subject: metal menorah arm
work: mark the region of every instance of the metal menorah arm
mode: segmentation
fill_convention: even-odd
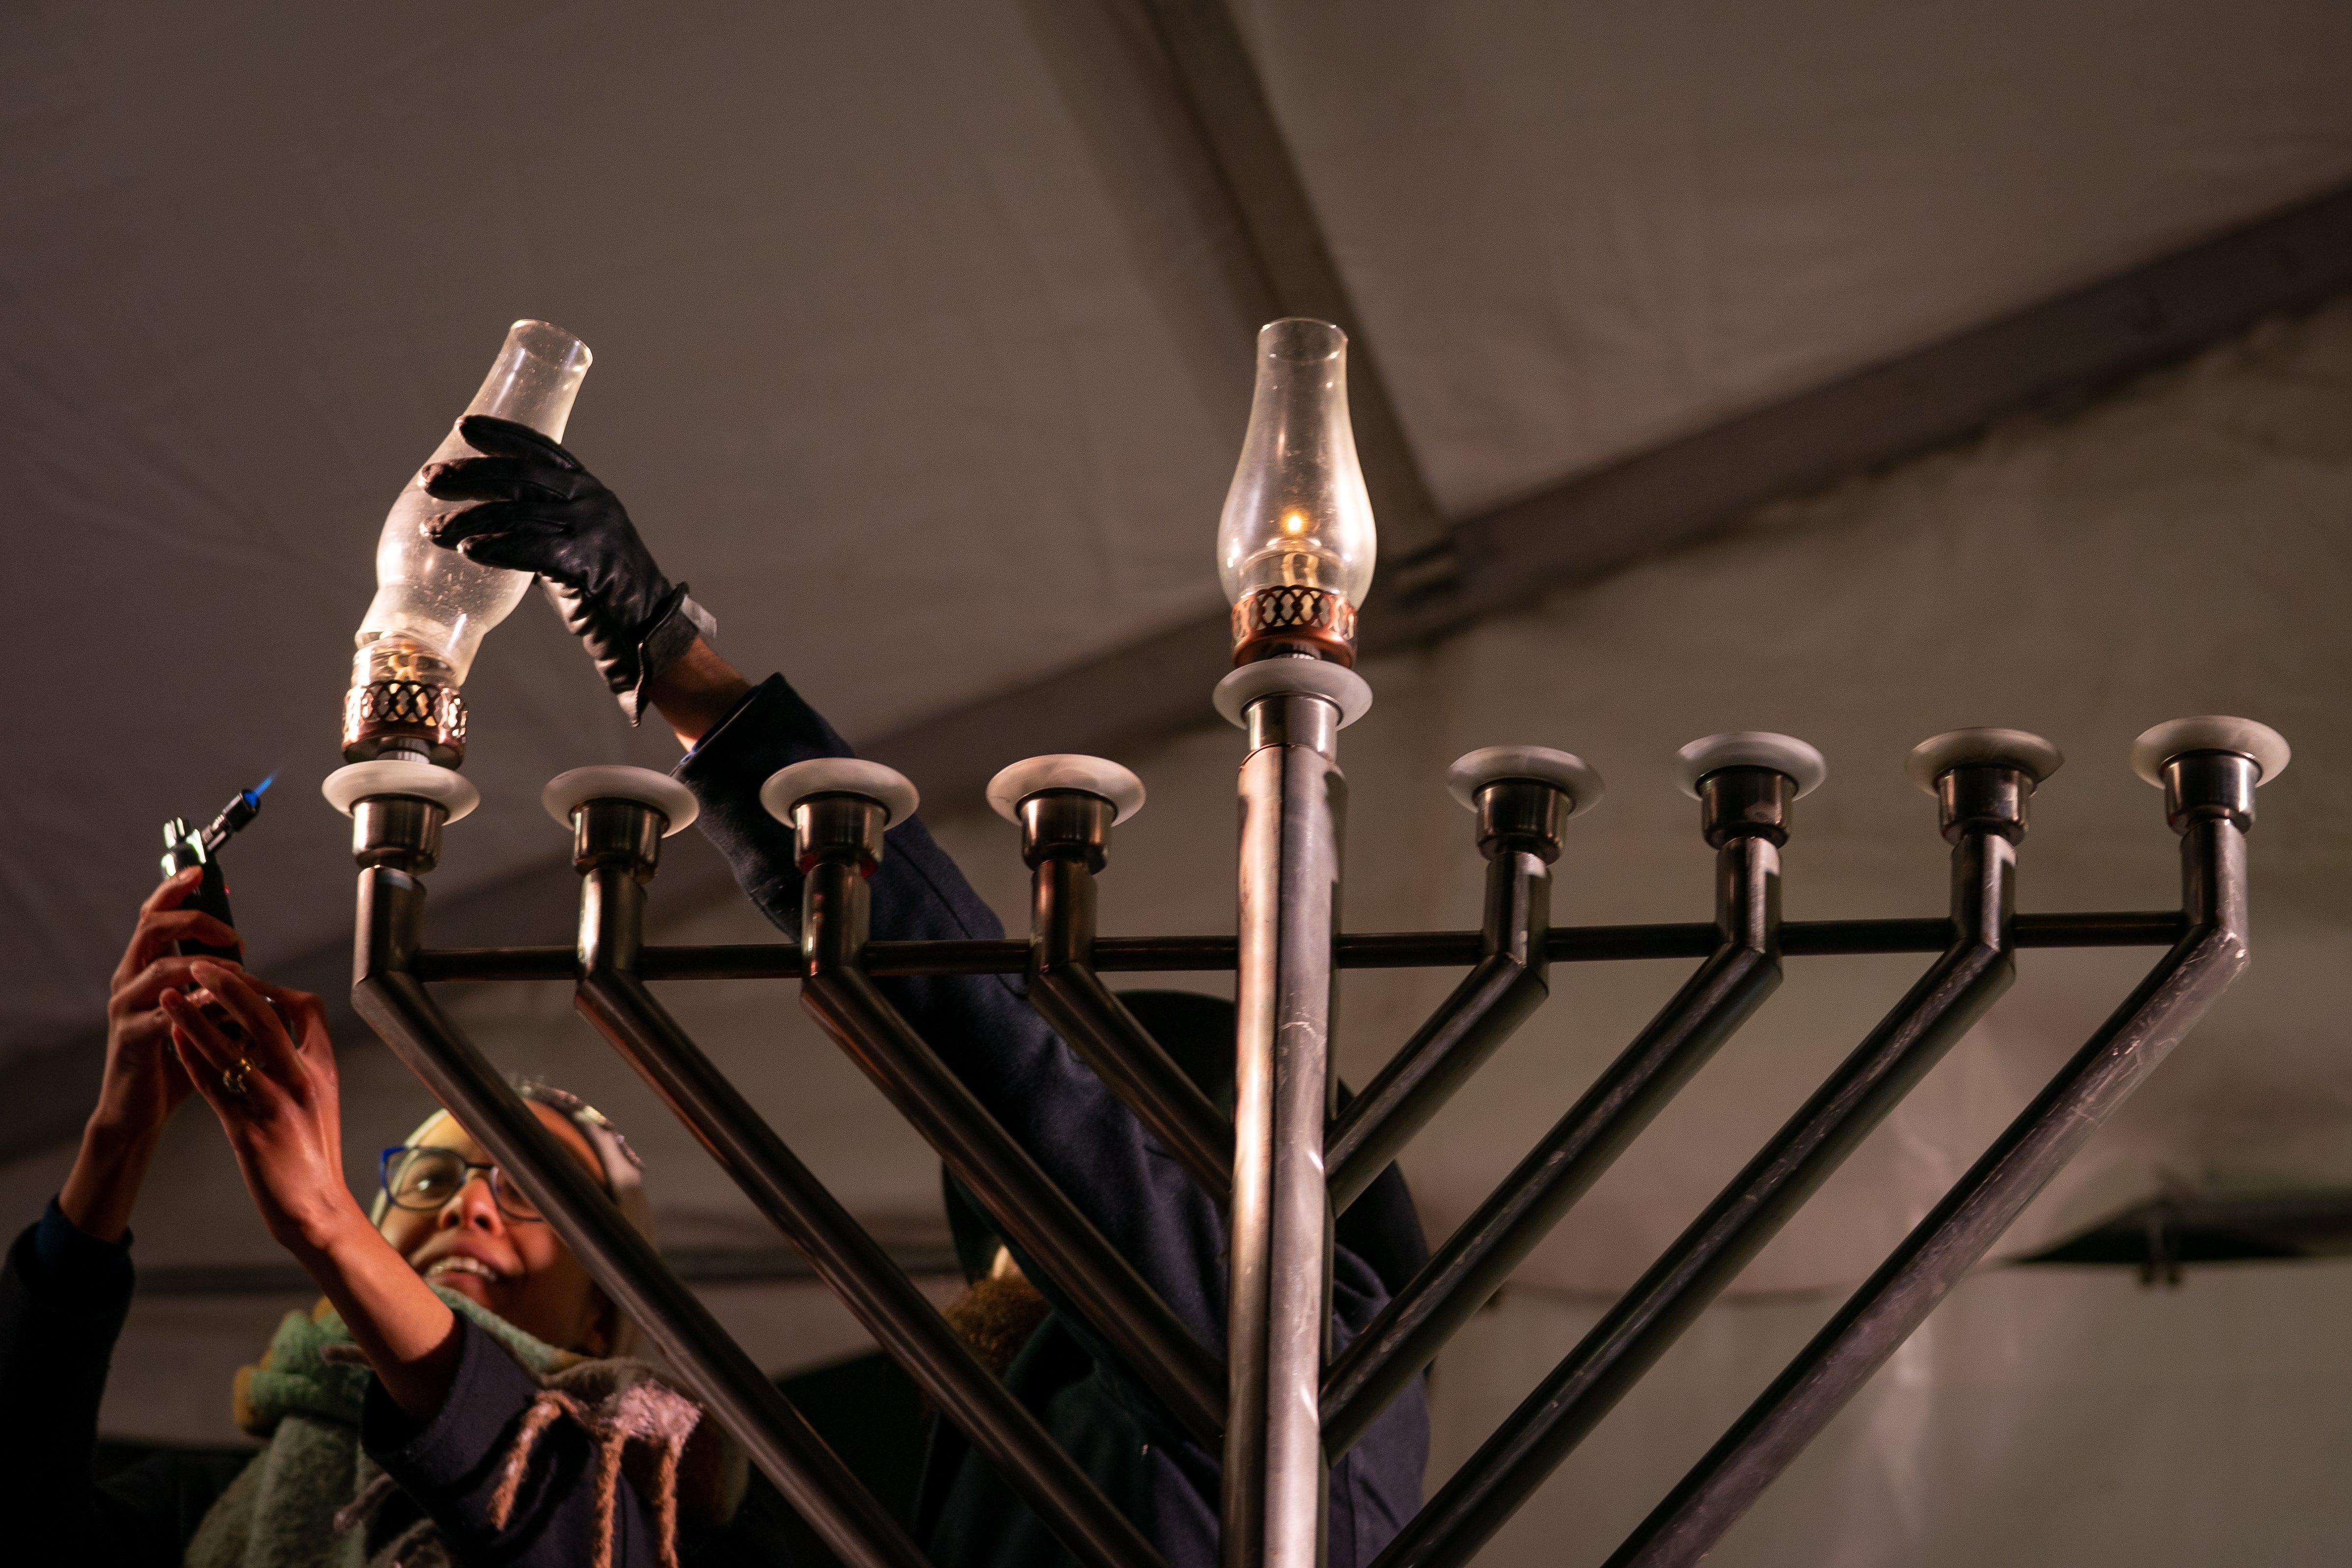
[[[618,1309],[640,1325],[684,1382],[842,1561],[864,1568],[926,1568],[926,1559],[896,1520],[878,1503],[618,1210],[527,1105],[437,1006],[408,964],[417,947],[425,889],[415,873],[429,868],[444,807],[429,800],[391,797],[361,801],[355,812],[355,841],[361,855],[352,999],[360,1015],[527,1193]]]
[[[632,800],[598,799],[575,808],[575,849],[583,874],[578,1008],[636,1070],[767,1218],[807,1257],[814,1271],[932,1402],[1002,1473],[1075,1558],[1100,1568],[1161,1568],[1158,1552],[1053,1439],[1044,1426],[976,1357],[934,1306],[782,1142],[645,987],[636,972],[646,884],[656,867],[658,837],[645,831],[649,807]]]
[[[1952,945],[1796,1114],[1441,1489],[1376,1560],[1375,1568],[1458,1568],[1474,1555],[1885,1115],[2006,989],[2013,978],[2011,870],[2036,774],[2017,764],[1988,762],[1956,767],[1941,778],[1941,815],[1952,853]]]
[[[1326,1138],[1332,1211],[1342,1214],[1418,1132],[1549,995],[1547,952],[1552,863],[1559,855],[1561,826],[1567,818],[1562,790],[1541,781],[1516,779],[1497,782],[1485,792],[1480,847],[1486,860],[1480,958],[1432,1016],[1339,1115]]]
[[[2180,827],[2186,931],[2125,1002],[1611,1558],[1607,1568],[1685,1568],[1704,1555],[1924,1321],[2117,1106],[2140,1085],[2250,963],[2245,839],[2252,820],[2258,768],[2249,757],[2207,752],[2169,759],[2163,769],[2168,816]]]
[[[2186,917],[2177,910],[2025,913],[2015,916],[2011,945],[2019,950],[2169,945],[2187,929]],[[1546,961],[1557,963],[1707,957],[1716,947],[1717,928],[1706,921],[1550,928],[1544,942]],[[1953,940],[1949,917],[1782,922],[1783,958],[1942,952]],[[1025,973],[1032,943],[1013,939],[871,942],[860,966],[875,978]],[[803,967],[796,943],[648,945],[641,955],[640,973],[648,980],[798,978]],[[572,981],[579,973],[572,946],[538,945],[421,950],[415,957],[415,973],[429,982]],[[1342,932],[1334,940],[1333,964],[1340,970],[1414,967],[1474,967],[1486,956],[1484,931],[1417,932]],[[1224,936],[1096,937],[1088,967],[1095,973],[1220,973],[1236,968],[1237,941]]]
[[[1022,827],[1024,858],[1032,868],[1032,929],[1027,968],[1030,1004],[1222,1208],[1230,1202],[1234,1143],[1234,1123],[1185,1073],[1099,978],[1093,966],[1097,902],[1095,875],[1103,863],[1116,809],[1111,801],[1095,794],[1054,788],[1022,798],[1014,813]]]
[[[857,963],[867,926],[866,868],[881,854],[882,807],[873,801],[847,795],[822,795],[795,805],[792,814],[803,845],[803,997],[804,1005],[980,1200],[1014,1245],[1045,1274],[1180,1423],[1213,1448],[1224,1426],[1226,1395],[1224,1368],[888,1002]]]
[[[861,971],[846,968],[810,973],[803,987],[808,1007],[980,1201],[1011,1240],[1067,1296],[1142,1383],[1158,1394],[1182,1426],[1213,1445],[1224,1422],[1224,1378],[1216,1360],[908,1026]]]
[[[1711,955],[1509,1175],[1337,1360],[1325,1382],[1322,1398],[1326,1443],[1335,1455],[1344,1452],[1484,1304],[1668,1101],[1778,987],[1779,847],[1763,836],[1744,836],[1727,840],[1717,852],[1717,946]]]

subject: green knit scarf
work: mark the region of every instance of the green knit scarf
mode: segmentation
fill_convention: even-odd
[[[338,1314],[323,1300],[311,1313],[288,1313],[258,1363],[239,1371],[233,1402],[239,1426],[268,1441],[208,1511],[186,1550],[186,1568],[367,1568],[366,1520],[348,1516],[383,1473],[361,1448],[358,1427],[372,1373]],[[524,1367],[542,1379],[583,1362],[584,1357],[548,1346],[457,1292],[436,1286],[435,1291],[447,1305],[488,1332]],[[402,1554],[414,1565],[440,1557],[437,1540],[421,1551]]]

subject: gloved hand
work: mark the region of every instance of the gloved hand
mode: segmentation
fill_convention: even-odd
[[[698,636],[714,637],[717,623],[655,563],[618,499],[560,445],[521,424],[485,416],[469,416],[459,421],[458,433],[483,456],[434,464],[425,474],[425,489],[436,499],[478,502],[432,525],[432,541],[484,565],[535,573],[569,627],[582,641],[634,725],[641,720],[648,681],[687,652]]]

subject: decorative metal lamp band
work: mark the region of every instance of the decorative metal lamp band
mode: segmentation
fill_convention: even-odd
[[[1238,666],[1285,654],[1304,653],[1352,668],[1355,657],[1356,609],[1346,598],[1328,589],[1286,585],[1260,588],[1236,603],[1233,609],[1234,662]]]
[[[342,731],[343,756],[348,763],[377,760],[388,741],[411,738],[426,744],[433,763],[454,768],[463,764],[467,715],[457,687],[408,680],[379,680],[353,686],[346,693]]]

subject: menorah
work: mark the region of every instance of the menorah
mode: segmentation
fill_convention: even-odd
[[[1099,757],[1038,756],[999,773],[988,799],[1018,826],[1033,891],[1026,941],[869,941],[867,879],[919,801],[908,779],[870,761],[820,757],[776,772],[759,800],[790,832],[804,879],[798,942],[657,947],[642,939],[662,838],[694,820],[696,796],[666,774],[613,766],[564,773],[542,797],[571,835],[582,900],[573,945],[438,950],[424,945],[425,878],[477,792],[414,736],[331,776],[328,797],[352,815],[359,877],[353,999],[363,1018],[526,1190],[593,1275],[845,1563],[918,1568],[925,1557],[433,999],[433,982],[568,981],[580,1008],[887,1352],[1081,1562],[1133,1568],[1163,1561],[662,1007],[651,982],[795,977],[805,1006],[986,1207],[1011,1243],[1181,1427],[1223,1458],[1223,1549],[1230,1568],[1317,1568],[1329,1468],[1779,984],[1790,957],[1932,952],[1922,978],[1381,1554],[1378,1568],[1466,1563],[2011,982],[2020,949],[2162,945],[2149,974],[1611,1558],[1611,1568],[1696,1562],[1908,1336],[2247,963],[2245,844],[2258,788],[2289,760],[2276,732],[2239,718],[2183,718],[2140,735],[2131,756],[2181,842],[2182,907],[2147,912],[2016,913],[2012,878],[2032,795],[2061,763],[2056,747],[2020,730],[1957,730],[1923,742],[1907,759],[1951,848],[1948,912],[1913,920],[1783,921],[1780,868],[1796,801],[1822,781],[1820,753],[1787,735],[1740,731],[1694,742],[1678,759],[1716,867],[1712,922],[1553,928],[1549,881],[1570,822],[1601,799],[1600,775],[1569,752],[1513,745],[1469,752],[1448,773],[1487,866],[1479,930],[1348,933],[1336,924],[1346,789],[1338,737],[1372,699],[1351,661],[1370,547],[1331,328],[1276,323],[1234,495],[1271,543],[1227,552],[1238,665],[1215,689],[1217,710],[1244,731],[1234,936],[1099,936],[1096,889],[1116,825],[1143,803],[1137,775]],[[1226,1354],[1221,1364],[908,1024],[877,981],[945,974],[1022,975],[1037,1013],[1224,1212],[1229,1242]],[[1362,1333],[1332,1353],[1329,1304],[1334,1221],[1547,996],[1552,963],[1696,958],[1693,975]],[[1232,1116],[1204,1095],[1104,983],[1107,973],[1231,971],[1238,1001]],[[1330,1021],[1343,970],[1461,967],[1467,975],[1339,1114]]]

